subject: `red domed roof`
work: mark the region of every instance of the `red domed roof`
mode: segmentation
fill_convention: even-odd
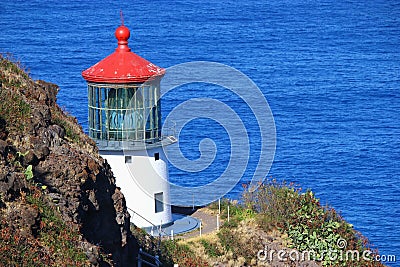
[[[165,69],[161,68],[132,52],[128,46],[128,40],[130,36],[130,32],[128,28],[122,25],[116,29],[115,36],[118,41],[118,46],[114,53],[105,58],[91,67],[83,71],[82,75],[85,80],[90,82],[105,83],[141,83],[161,76],[165,74]]]

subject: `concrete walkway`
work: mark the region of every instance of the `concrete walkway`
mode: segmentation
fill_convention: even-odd
[[[157,238],[160,234],[163,237],[169,237],[173,234],[174,235],[183,234],[187,232],[193,231],[198,228],[199,228],[200,224],[200,220],[192,216],[180,214],[172,214],[173,218],[173,223],[169,225],[165,226],[161,228],[161,233],[159,227],[149,227],[143,228],[147,233]]]
[[[201,221],[202,233],[202,235],[207,234],[213,232],[217,230],[217,216],[216,214],[214,215],[209,212],[210,211],[205,208],[201,208],[201,209],[196,210],[191,216]],[[182,238],[185,239],[193,237],[199,236],[201,230],[197,229],[195,230],[178,236],[178,238]]]

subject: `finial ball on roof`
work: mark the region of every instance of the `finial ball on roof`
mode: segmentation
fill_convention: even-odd
[[[122,42],[126,42],[126,44],[130,36],[130,32],[128,28],[126,26],[122,25],[118,27],[115,32],[115,36],[118,41],[119,44],[122,40]]]

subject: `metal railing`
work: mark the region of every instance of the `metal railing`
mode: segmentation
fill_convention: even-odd
[[[176,137],[176,122],[174,121],[168,121],[170,122],[165,122],[162,126],[162,137],[168,137],[172,136]]]
[[[165,233],[163,234],[167,236],[169,235],[163,230],[162,229],[161,225],[159,226],[157,226],[150,221],[151,220],[146,219],[146,218],[135,211],[131,209],[128,206],[127,209],[133,213],[133,214],[138,216],[142,219],[146,221],[147,223],[151,224],[154,228],[158,229],[158,232],[161,239],[161,233]]]
[[[138,257],[138,267],[142,267],[144,263],[146,266],[155,267],[161,267],[162,265],[161,261],[159,260],[159,256],[157,255],[154,256],[148,253],[143,251],[141,247],[139,250]]]
[[[144,263],[146,266],[155,267],[159,267],[163,265],[159,259],[159,256],[157,255],[154,256],[148,253],[143,251],[141,247],[139,250],[137,261],[138,259],[138,267],[142,267]],[[154,224],[149,220],[144,217],[135,211],[127,207],[127,209],[133,213],[133,214],[138,216],[144,220],[149,223],[154,227],[159,228],[158,231],[159,236],[157,251],[160,251],[162,235],[161,233],[168,234],[162,229],[161,224],[159,227]]]

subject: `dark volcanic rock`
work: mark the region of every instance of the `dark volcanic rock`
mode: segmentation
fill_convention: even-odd
[[[28,235],[32,235],[38,229],[32,229],[36,224],[37,212],[24,202],[24,195],[33,184],[44,185],[42,191],[48,201],[48,205],[56,207],[64,221],[69,222],[81,231],[82,239],[81,245],[93,266],[136,266],[132,255],[136,254],[136,241],[132,236],[129,228],[130,224],[130,218],[126,208],[124,196],[115,184],[115,179],[109,165],[99,156],[98,151],[93,141],[84,134],[76,119],[65,114],[56,104],[57,86],[43,81],[32,81],[23,75],[19,78],[8,78],[9,70],[0,69],[0,77],[6,77],[1,91],[14,96],[18,103],[0,103],[0,130],[0,201],[1,219],[6,220],[9,225],[13,224]],[[33,178],[27,179],[27,169],[32,166]],[[106,255],[110,255],[110,259],[105,262],[100,256],[100,251]],[[6,85],[9,80],[20,79],[13,83],[20,86]],[[17,108],[10,112],[5,107]],[[13,113],[20,117],[16,121]]]
[[[4,154],[5,150],[8,145],[9,144],[5,141],[0,139],[0,154]]]
[[[34,152],[33,150],[29,150],[25,156],[23,158],[23,164],[26,165],[31,165],[35,166],[39,163],[39,159],[38,158]]]
[[[44,145],[36,145],[34,149],[34,153],[39,160],[43,160],[50,154],[50,150],[48,146]]]
[[[8,133],[6,129],[6,121],[2,118],[0,116],[0,140],[5,140],[7,137]]]

